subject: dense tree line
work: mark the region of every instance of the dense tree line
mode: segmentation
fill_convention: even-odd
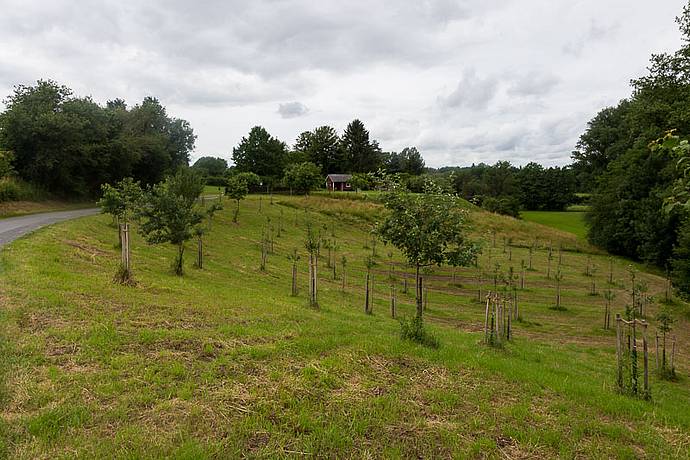
[[[647,75],[632,81],[633,90],[632,95],[615,106],[603,109],[590,121],[573,154],[575,173],[583,183],[594,189],[590,218],[589,240],[613,253],[627,256],[663,267],[670,265],[674,267],[674,277],[678,284],[690,285],[682,279],[690,280],[690,271],[685,269],[690,243],[686,235],[690,229],[686,208],[678,208],[670,212],[664,208],[664,200],[672,194],[674,185],[681,174],[676,168],[676,160],[667,149],[651,149],[650,144],[670,130],[683,139],[690,135],[690,61],[690,9],[687,5],[677,21],[685,42],[677,52],[652,55]]]
[[[383,152],[377,141],[371,138],[369,132],[360,120],[356,119],[348,124],[342,135],[338,135],[335,128],[328,126],[320,126],[311,131],[302,132],[297,138],[291,150],[287,144],[272,136],[261,126],[254,126],[233,150],[232,156],[236,172],[252,172],[260,176],[263,183],[273,188],[290,186],[285,182],[285,174],[290,170],[290,180],[294,180],[294,165],[302,165],[300,169],[307,171],[305,163],[315,164],[322,177],[332,173],[371,173],[381,170],[391,173],[399,173],[413,176],[421,174],[425,168],[424,160],[416,147],[408,147],[399,152]],[[309,174],[313,173],[312,167]]]
[[[505,161],[499,161],[493,165],[481,164],[458,168],[446,167],[436,170],[434,177],[442,176],[448,187],[460,196],[493,212],[517,216],[520,210],[562,210],[575,201],[576,181],[572,170],[567,167],[545,167],[533,162],[521,167],[516,167]]]
[[[195,141],[193,130],[185,120],[170,117],[157,99],[148,97],[139,104],[129,108],[121,98],[110,101],[103,107],[88,97],[76,97],[69,88],[50,81],[39,81],[33,86],[18,85],[6,101],[6,109],[0,116],[0,150],[11,152],[13,159],[12,167],[20,178],[44,188],[53,193],[72,196],[85,196],[98,194],[101,184],[114,182],[128,176],[149,185],[160,181],[166,173],[188,163]]]

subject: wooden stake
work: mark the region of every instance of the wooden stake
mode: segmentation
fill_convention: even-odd
[[[203,240],[201,236],[198,237],[198,242],[197,265],[199,269],[203,269]]]
[[[658,333],[656,333],[655,338],[655,358],[656,368],[658,372],[659,370],[659,337]]]
[[[644,387],[645,397],[650,396],[650,391],[648,373],[648,355],[647,332],[647,324],[645,321],[643,324],[643,344],[644,366]]]
[[[297,296],[297,268],[296,263],[293,263],[292,270],[292,284],[291,295],[293,296]]]
[[[622,319],[620,314],[616,314],[616,345],[617,367],[617,385],[620,391],[623,389],[623,374],[622,351],[622,336],[621,325]]]
[[[366,275],[365,282],[365,313],[368,314],[370,313],[370,290],[369,292],[370,286],[370,274],[368,270]]]
[[[672,339],[672,347],[669,364],[670,364],[670,369],[673,370],[674,368],[674,358],[676,346],[676,340],[675,335]]]
[[[485,343],[489,343],[489,320],[490,296],[487,295],[486,299],[485,320],[484,330],[485,334]]]
[[[391,316],[394,320],[396,317],[396,299],[395,284],[391,284]]]

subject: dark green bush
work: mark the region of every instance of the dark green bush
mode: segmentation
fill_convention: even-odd
[[[210,186],[225,187],[227,183],[227,178],[222,176],[208,176],[205,180],[206,185]]]
[[[487,197],[482,200],[482,208],[495,213],[512,216],[513,217],[519,217],[520,207],[519,199],[512,197],[507,197]]]
[[[401,338],[404,340],[409,340],[431,348],[438,348],[440,345],[438,338],[426,331],[423,324],[422,317],[415,316],[410,319],[404,318],[400,319],[401,329]]]
[[[31,184],[12,177],[7,177],[0,179],[0,202],[15,201],[38,201],[46,198],[46,194],[44,190]]]

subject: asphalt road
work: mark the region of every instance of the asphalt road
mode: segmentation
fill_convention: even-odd
[[[100,210],[96,208],[86,209],[42,213],[4,219],[0,219],[0,247],[18,238],[39,228],[55,223],[76,218],[97,214]]]

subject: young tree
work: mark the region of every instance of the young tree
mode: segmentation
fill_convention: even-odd
[[[371,290],[373,282],[372,278],[371,271],[375,264],[374,257],[368,256],[365,261],[366,272],[365,285],[365,314],[373,314],[373,299],[371,295]]]
[[[307,232],[305,242],[305,249],[307,250],[309,257],[309,303],[311,308],[318,308],[318,254],[321,242],[319,236],[314,231],[309,221],[307,224]]]
[[[671,331],[674,320],[668,309],[664,309],[655,316],[658,323],[657,329],[662,333],[662,350],[661,375],[667,377],[674,377],[675,371],[672,367],[668,368],[667,364],[666,341],[667,334]]]
[[[101,208],[101,212],[112,215],[114,219],[122,223],[128,223],[137,207],[140,203],[143,195],[143,192],[139,182],[135,182],[130,176],[115,184],[115,186],[108,184],[103,184],[101,188],[102,192],[102,198],[96,203]]]
[[[290,164],[285,170],[285,172],[283,180],[286,186],[292,191],[303,194],[307,194],[311,191],[318,188],[322,183],[324,179],[321,175],[319,167],[313,163],[309,162]]]
[[[298,293],[297,282],[297,264],[301,257],[300,256],[297,249],[295,247],[292,254],[288,254],[287,258],[292,264],[292,274],[291,295],[296,297]]]
[[[157,184],[146,194],[144,202],[139,211],[139,215],[142,219],[141,231],[148,242],[154,244],[167,242],[177,247],[178,252],[173,265],[174,271],[180,277],[183,273],[184,243],[194,236],[197,225],[201,223],[203,215],[196,205],[196,200],[203,190],[204,185],[202,175],[189,168],[180,168],[176,174],[167,178],[164,182]]]
[[[121,283],[128,283],[132,281],[132,277],[130,261],[129,226],[129,221],[142,201],[143,192],[138,182],[134,182],[132,178],[125,178],[114,186],[107,184],[102,184],[102,197],[97,203],[101,208],[101,212],[111,214],[118,225],[118,231],[122,263],[114,279]]]
[[[456,197],[441,193],[436,186],[430,185],[424,194],[410,194],[394,183],[391,189],[382,199],[388,212],[376,230],[384,242],[392,244],[402,252],[415,269],[416,291],[416,317],[421,321],[423,312],[422,291],[420,280],[420,268],[448,263],[458,266],[471,264],[478,248],[467,240],[466,229],[467,211],[459,205]]]
[[[249,192],[249,187],[253,185],[258,185],[260,178],[256,174],[249,172],[242,172],[234,175],[228,178],[226,186],[226,194],[232,199],[236,200],[236,207],[233,213],[233,222],[237,224],[240,207],[240,201],[244,199]]]
[[[195,228],[194,233],[197,237],[197,260],[196,267],[203,270],[203,236],[210,231],[214,214],[223,209],[222,205],[219,203],[214,203],[207,208],[206,209],[202,216],[206,218],[206,222],[201,223]]]

